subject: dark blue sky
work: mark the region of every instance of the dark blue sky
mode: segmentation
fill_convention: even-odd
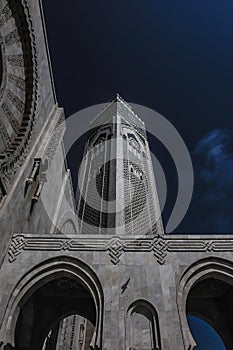
[[[136,0],[101,1],[82,0],[56,1],[56,9],[52,0],[45,0],[44,5],[50,50],[59,105],[64,106],[67,117],[82,108],[110,100],[118,92],[128,101],[149,107],[157,111],[169,120],[176,128],[184,140],[190,152],[193,161],[195,177],[194,195],[189,211],[175,232],[204,233],[224,233],[233,231],[232,213],[233,209],[233,144],[232,140],[233,122],[232,88],[233,84],[233,23],[232,19],[233,2],[226,0],[148,0],[143,2]],[[159,146],[156,156],[163,163],[168,182],[168,198],[163,216],[166,222],[172,209],[176,196],[177,186],[176,175]]]
[[[203,320],[195,316],[188,316],[188,322],[190,326],[191,331],[196,343],[197,343],[197,346],[195,350],[226,350],[226,349],[220,337],[219,336],[211,326]]]

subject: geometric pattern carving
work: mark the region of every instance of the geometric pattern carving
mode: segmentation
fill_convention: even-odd
[[[8,4],[3,8],[0,18],[0,28],[11,18],[12,14],[12,13],[8,5]]]
[[[16,238],[12,240],[11,245],[9,252],[9,256],[10,256],[9,260],[12,262],[14,261],[21,252],[25,244],[25,240],[24,237],[18,236]]]
[[[20,126],[19,122],[17,120],[14,116],[12,112],[11,113],[10,109],[5,102],[4,102],[1,107],[4,113],[9,121],[10,125],[11,123],[12,128],[16,134],[18,133]]]
[[[11,141],[6,128],[4,124],[3,124],[1,120],[0,121],[0,130],[2,142],[5,147],[6,147],[10,144],[10,140]]]
[[[120,260],[120,258],[122,254],[123,248],[124,250],[124,245],[122,241],[118,238],[113,238],[111,239],[106,244],[106,250],[108,250],[111,261],[113,264],[117,264]]]
[[[10,73],[8,77],[10,83],[11,82],[15,84],[17,88],[22,89],[20,90],[25,91],[25,83],[24,79],[23,79],[20,77]]]
[[[7,96],[8,98],[12,103],[19,111],[20,113],[24,113],[24,110],[25,106],[24,102],[19,99],[14,93],[11,92],[13,91],[8,90],[7,92]]]
[[[32,129],[36,112],[38,89],[37,57],[36,46],[36,38],[34,34],[28,1],[24,0],[13,0],[9,1],[5,0],[6,6],[0,11],[0,35],[2,70],[2,80],[0,83],[0,109],[2,117],[1,123],[0,148],[0,160],[1,164],[0,171],[0,177],[6,191],[10,188],[13,177],[26,156],[32,133]]]
[[[16,29],[6,35],[5,38],[5,45],[11,45],[20,41],[20,36],[19,38],[18,30]]]
[[[61,113],[57,124],[53,132],[53,135],[46,149],[45,153],[45,157],[48,159],[49,165],[50,166],[51,164],[57,149],[57,145],[58,145],[61,139],[64,132],[65,125],[64,123],[65,119],[64,112],[65,111],[61,110]]]
[[[11,55],[7,56],[7,60],[9,64],[13,66],[24,67],[24,58],[22,54],[17,54],[19,55]]]
[[[8,253],[9,261],[13,262],[22,251],[77,251],[104,251],[108,253],[111,261],[113,264],[117,264],[120,260],[123,252],[138,252],[151,253],[152,252],[159,264],[164,264],[169,253],[178,252],[186,252],[187,254],[191,252],[233,252],[233,239],[229,239],[223,238],[219,239],[177,238],[168,238],[160,236],[152,237],[141,237],[132,239],[132,236],[121,236],[117,237],[99,236],[89,238],[85,236],[69,235],[63,236],[58,234],[55,236],[51,234],[37,236],[28,234],[20,234],[13,236]]]
[[[156,238],[152,241],[152,248],[154,255],[157,259],[157,261],[161,264],[165,263],[165,261],[167,253],[168,242],[163,239],[160,237]]]

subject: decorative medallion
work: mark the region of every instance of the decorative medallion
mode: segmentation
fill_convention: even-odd
[[[7,190],[11,182],[12,178],[18,167],[22,162],[25,157],[31,135],[36,109],[38,76],[37,78],[37,63],[35,45],[35,38],[31,24],[29,8],[26,0],[2,0],[0,4],[0,166],[0,173],[1,187]]]

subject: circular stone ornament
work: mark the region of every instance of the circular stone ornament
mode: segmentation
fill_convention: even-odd
[[[0,174],[2,184],[7,188],[17,168],[22,162],[25,157],[31,135],[36,112],[38,79],[37,72],[36,46],[34,33],[31,24],[30,11],[26,0],[2,0],[0,4],[0,163],[1,167]]]

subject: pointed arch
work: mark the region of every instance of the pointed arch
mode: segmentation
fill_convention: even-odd
[[[185,348],[189,350],[195,349],[196,345],[190,330],[187,319],[187,311],[188,299],[192,290],[197,287],[204,283],[208,285],[211,280],[215,281],[219,281],[223,286],[228,285],[232,290],[233,286],[233,264],[231,261],[221,258],[213,257],[210,257],[199,260],[187,268],[182,275],[180,281],[178,289],[177,298],[177,302],[179,314],[182,330],[183,340]],[[209,318],[207,313],[200,316],[206,321],[217,331],[218,331],[216,326],[213,321]],[[208,306],[204,304],[203,308],[207,308]],[[221,334],[222,338],[224,338],[224,334]],[[192,314],[196,314],[193,311]]]
[[[56,233],[71,234],[77,234],[79,231],[76,214],[70,210],[70,211],[65,212],[62,216],[58,221],[56,225]]]
[[[0,340],[5,344],[11,344],[13,348],[15,345],[15,337],[16,325],[18,318],[21,309],[33,294],[36,291],[41,287],[50,282],[59,278],[68,278],[77,282],[85,288],[92,298],[94,304],[96,316],[95,329],[90,346],[93,349],[100,349],[102,342],[103,312],[103,291],[99,279],[93,270],[86,264],[76,258],[64,256],[60,256],[45,261],[34,267],[23,276],[17,284],[9,297],[5,315],[3,319],[0,336]]]

